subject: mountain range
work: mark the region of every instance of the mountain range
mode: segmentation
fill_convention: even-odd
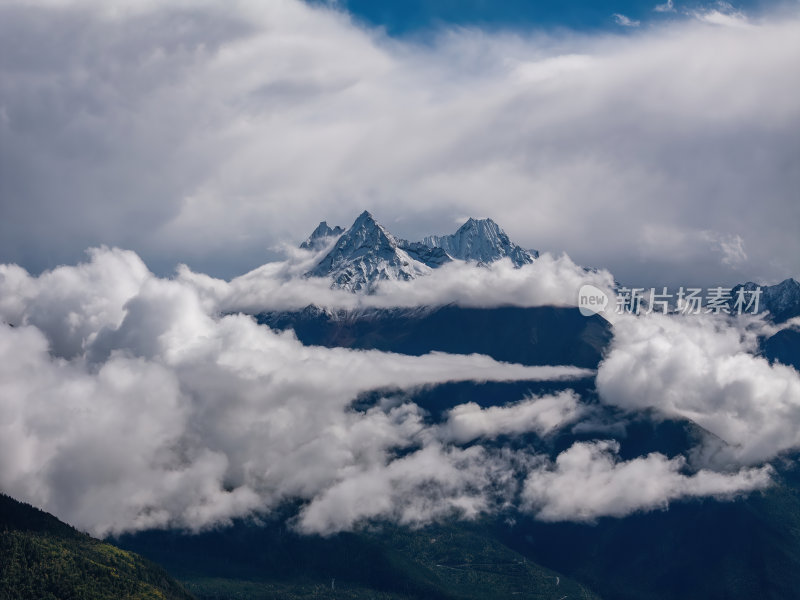
[[[305,277],[327,277],[331,279],[331,287],[357,292],[371,292],[380,281],[401,280],[406,281],[430,274],[433,270],[453,261],[469,262],[481,267],[507,257],[516,268],[533,262],[540,256],[537,250],[525,249],[513,242],[501,227],[490,218],[480,219],[470,218],[452,234],[426,236],[420,241],[412,242],[395,236],[376,220],[370,212],[365,209],[348,229],[338,226],[331,227],[323,220],[299,247],[306,250],[324,253],[307,273]],[[758,313],[769,312],[769,318],[776,323],[781,323],[800,315],[800,283],[791,278],[771,286],[748,282],[734,286],[731,291],[731,308],[739,290],[750,292],[760,287],[762,291],[758,306]]]
[[[491,219],[469,218],[454,234],[426,236],[422,241],[412,242],[394,236],[365,209],[348,229],[322,221],[299,248],[323,254],[304,276],[331,278],[331,287],[358,293],[370,293],[379,282],[395,280],[407,281],[430,274],[433,270],[453,261],[462,261],[481,266],[506,258],[517,268],[531,263],[539,257],[538,251],[525,249],[513,242],[500,226]],[[346,311],[330,312],[311,306],[303,311],[258,314],[259,322],[278,329],[292,329],[307,343],[335,346],[343,339],[352,339],[356,346],[390,349],[389,341],[425,339],[424,331],[432,331],[459,340],[458,327],[469,327],[471,317],[460,314],[454,316],[438,309],[420,310],[377,310],[350,314]],[[781,324],[800,315],[800,283],[790,278],[771,286],[748,282],[734,286],[730,293],[729,310],[735,314],[734,303],[739,290],[750,292],[761,289],[756,313],[766,313],[771,322]],[[800,363],[800,331],[787,327],[761,341],[761,353],[768,359],[797,367]],[[556,336],[549,335],[550,348],[538,345],[544,354],[554,352]],[[417,330],[421,336],[407,334],[399,337],[395,331]]]
[[[286,505],[285,512],[259,521],[241,520],[228,527],[197,535],[176,531],[154,531],[122,536],[116,543],[162,564],[199,598],[355,598],[469,600],[500,598],[643,600],[748,600],[752,598],[797,598],[800,587],[800,475],[793,456],[777,466],[774,488],[730,501],[688,500],[671,503],[668,510],[639,513],[623,518],[602,518],[593,523],[542,522],[513,509],[473,521],[448,520],[420,528],[403,528],[384,521],[327,537],[299,535],[286,525],[299,507]],[[255,316],[260,324],[279,330],[292,330],[304,345],[383,351],[416,356],[434,352],[486,354],[497,360],[528,365],[571,364],[596,370],[612,339],[612,326],[599,316],[583,317],[575,307],[517,307],[467,308],[451,305],[442,307],[337,311],[311,306],[299,311],[266,312]],[[672,457],[688,454],[708,432],[689,420],[642,412],[622,414],[599,400],[593,376],[579,381],[448,382],[407,391],[382,388],[366,391],[353,400],[352,411],[369,411],[381,403],[414,402],[433,422],[441,422],[455,406],[473,403],[485,408],[507,405],[532,394],[551,394],[568,388],[577,391],[586,407],[592,406],[604,436],[620,444],[620,457],[629,460],[656,452]],[[554,459],[563,450],[596,434],[574,427],[551,436],[500,437],[497,447],[521,445]]]
[[[491,219],[468,219],[454,234],[439,236],[428,236],[421,241],[411,242],[394,236],[368,212],[364,210],[347,231],[338,226],[332,228],[324,220],[299,247],[309,250],[321,250],[333,244],[314,267],[305,274],[309,277],[331,277],[333,286],[355,292],[370,291],[379,281],[394,280],[409,280],[429,274],[431,270],[453,261],[465,261],[483,265],[508,257],[516,267],[531,263],[539,256],[537,251],[524,249],[511,241],[506,233]]]
[[[289,501],[274,512],[199,533],[173,530],[135,532],[104,543],[78,532],[50,516],[0,495],[0,598],[189,598],[192,593],[198,600],[284,598],[381,598],[385,600],[479,600],[508,597],[555,600],[582,598],[620,600],[800,598],[800,471],[796,454],[787,455],[775,465],[774,486],[762,492],[723,501],[712,498],[675,501],[667,510],[637,513],[621,518],[603,517],[592,523],[544,522],[511,507],[472,521],[446,520],[418,528],[405,528],[385,521],[326,537],[299,534],[290,526],[302,503]],[[606,356],[614,335],[611,324],[600,316],[582,317],[577,308],[548,306],[467,308],[458,305],[340,310],[310,306],[301,310],[264,312],[253,315],[259,324],[280,331],[291,330],[303,345],[388,352],[417,357],[434,352],[487,355],[498,361],[526,365],[570,364],[594,372]],[[383,388],[366,390],[353,399],[350,411],[365,412],[381,403],[414,402],[430,422],[441,423],[456,406],[474,404],[483,409],[512,405],[521,398],[573,389],[594,416],[590,428],[568,427],[552,436],[502,436],[484,446],[526,447],[552,461],[573,444],[601,436],[618,444],[622,461],[657,453],[670,457],[688,456],[700,438],[711,434],[692,421],[643,411],[626,413],[601,401],[592,375],[575,381],[452,381],[406,390]],[[305,276],[330,278],[332,287],[368,294],[378,282],[421,278],[446,264],[459,260],[480,267],[505,258],[518,268],[535,262],[538,252],[520,247],[491,219],[468,219],[456,232],[412,242],[396,237],[365,210],[348,229],[322,222],[300,246],[316,258]],[[800,315],[800,283],[790,278],[774,286],[762,286],[759,309],[778,324]],[[800,331],[786,327],[761,342],[761,352],[768,360],[800,368]],[[733,288],[751,291],[760,286],[750,281]]]

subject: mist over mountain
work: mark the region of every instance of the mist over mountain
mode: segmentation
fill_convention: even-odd
[[[415,0],[49,1],[0,0],[0,600],[111,598],[457,600],[705,600],[800,599],[800,153],[800,9],[781,0],[564,2]]]
[[[155,530],[166,530],[188,557],[207,528],[243,528],[249,540],[291,531],[291,552],[315,552],[315,535],[342,541],[392,554],[400,540],[416,550],[375,580],[348,574],[340,583],[360,592],[405,593],[396,581],[422,576],[410,597],[474,597],[451,580],[443,589],[429,583],[452,567],[476,573],[468,559],[477,544],[496,544],[486,560],[507,575],[511,564],[532,560],[528,578],[549,567],[604,597],[622,597],[610,569],[608,579],[524,541],[527,534],[552,523],[556,535],[572,535],[574,524],[583,524],[579,538],[604,549],[604,535],[628,537],[626,519],[653,513],[640,527],[660,527],[659,511],[705,503],[716,520],[730,503],[746,513],[762,493],[794,494],[781,458],[798,448],[800,375],[784,357],[786,343],[764,341],[792,336],[793,320],[778,323],[761,315],[624,315],[611,326],[602,316],[584,317],[575,306],[578,289],[589,282],[613,293],[613,276],[546,253],[516,266],[499,228],[466,225],[470,260],[450,256],[445,248],[424,246],[446,258],[436,267],[413,259],[407,247],[365,212],[343,233],[323,223],[303,248],[290,249],[286,258],[226,282],[182,268],[173,279],[156,278],[133,252],[104,248],[92,250],[86,262],[33,276],[16,265],[0,265],[1,410],[14,435],[0,438],[2,488],[98,535],[130,535],[125,544],[161,561],[210,598],[228,584],[239,590],[268,590],[287,566],[275,555],[256,586],[240,579],[255,563],[242,557],[238,576],[215,558],[198,571],[162,555]],[[443,551],[459,558],[422,566],[416,560],[422,540],[439,526],[464,540]],[[334,576],[322,561],[309,569],[315,586]],[[363,538],[364,530],[399,526],[398,535]],[[790,560],[794,540],[773,547],[778,561]],[[658,581],[646,576],[632,588],[645,597]],[[284,592],[298,594],[304,584],[292,578]],[[276,526],[249,533],[264,518]],[[767,504],[765,519],[775,519],[777,505]],[[695,544],[689,529],[680,543]],[[203,574],[223,577],[213,585]],[[619,526],[593,526],[619,519]]]
[[[320,222],[320,223],[306,240],[300,244],[300,249],[311,250],[319,250],[323,248],[327,242],[328,238],[340,236],[344,231],[344,229],[338,226],[330,227],[325,220]]]

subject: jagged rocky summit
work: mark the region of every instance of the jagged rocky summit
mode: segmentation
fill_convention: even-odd
[[[395,237],[365,210],[345,232],[341,227],[331,228],[324,220],[300,247],[311,250],[322,250],[338,236],[333,246],[306,275],[310,277],[331,277],[333,286],[355,292],[368,291],[378,282],[389,280],[408,280],[428,274],[434,269],[454,260],[474,262],[483,265],[508,257],[516,267],[531,263],[538,257],[538,252],[526,250],[513,243],[505,232],[491,219],[470,219],[453,234],[441,236],[430,236],[419,242],[412,242]]]
[[[300,248],[308,250],[320,250],[328,243],[331,238],[339,236],[344,232],[344,228],[337,226],[331,228],[326,221],[322,221],[306,240],[300,245]]]
[[[534,259],[538,257],[538,251],[528,251],[511,242],[507,234],[491,219],[479,219],[470,218],[454,234],[442,236],[429,236],[423,239],[423,244],[432,248],[442,248],[451,258],[468,261],[476,261],[484,264],[489,263],[508,256],[516,266],[532,263]]]

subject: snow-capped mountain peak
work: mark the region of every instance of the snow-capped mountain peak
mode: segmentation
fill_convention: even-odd
[[[800,304],[800,283],[792,278],[789,278],[769,288],[770,301],[775,310],[786,309]]]
[[[344,233],[344,228],[337,226],[331,228],[326,221],[322,221],[306,240],[300,245],[300,248],[308,250],[319,250],[327,244],[330,238],[338,236]]]
[[[339,239],[327,255],[306,275],[333,278],[333,286],[354,291],[369,290],[378,280],[408,280],[430,271],[430,267],[419,261],[414,259],[402,248],[397,239],[375,220],[368,211],[364,211],[353,224]]]
[[[492,219],[479,220],[470,218],[455,234],[429,237],[420,242],[412,242],[394,237],[390,232],[375,220],[371,213],[363,211],[348,230],[340,234],[340,228],[332,229],[323,221],[302,246],[318,250],[334,235],[341,235],[331,249],[306,276],[332,278],[333,286],[354,291],[369,291],[378,282],[384,280],[411,280],[453,260],[471,261],[480,264],[490,263],[508,256],[517,267],[530,263],[539,255],[536,251],[530,252],[511,242],[507,235]]]
[[[491,219],[479,219],[469,218],[454,234],[442,236],[429,236],[423,239],[423,243],[430,247],[438,247],[446,251],[448,255],[455,259],[488,263],[493,262],[504,257],[509,257],[517,267],[531,263],[539,254],[535,251],[528,251],[513,243],[505,232]]]

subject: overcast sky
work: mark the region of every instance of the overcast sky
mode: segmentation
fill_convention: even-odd
[[[651,285],[726,284],[748,279],[769,282],[800,275],[800,68],[800,16],[797,3],[694,4],[658,2],[546,3],[524,11],[521,4],[467,2],[458,14],[447,3],[305,3],[295,0],[213,2],[61,0],[42,1],[0,0],[0,263],[17,263],[32,272],[82,260],[85,248],[105,244],[135,250],[156,273],[169,275],[180,262],[197,271],[229,279],[275,257],[280,242],[299,242],[323,219],[346,226],[366,207],[395,234],[412,239],[453,230],[468,216],[494,218],[520,245],[565,253],[579,264],[606,267],[621,281]]]

